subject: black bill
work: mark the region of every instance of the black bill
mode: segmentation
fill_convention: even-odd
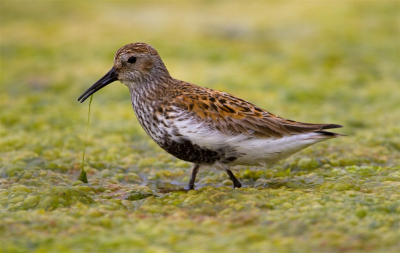
[[[79,97],[78,101],[83,102],[90,96],[102,88],[111,83],[117,80],[118,80],[118,76],[116,72],[115,71],[114,66],[110,71],[99,80],[86,91]]]

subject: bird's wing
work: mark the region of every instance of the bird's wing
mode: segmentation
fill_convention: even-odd
[[[186,92],[177,96],[170,105],[181,109],[186,116],[210,128],[215,129],[232,136],[241,134],[250,135],[254,135],[258,137],[271,138],[279,138],[304,133],[319,131],[323,129],[338,128],[343,126],[332,124],[317,124],[303,123],[285,119],[268,112],[248,102],[226,93],[210,89],[203,88],[202,92]]]

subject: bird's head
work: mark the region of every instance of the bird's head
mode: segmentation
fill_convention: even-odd
[[[134,86],[147,81],[151,80],[152,77],[169,76],[169,74],[158,53],[152,46],[144,43],[131,43],[120,48],[116,53],[114,59],[114,65],[110,71],[93,85],[84,93],[79,97],[78,101],[83,102],[91,95],[102,88],[111,83],[118,80],[128,86]]]

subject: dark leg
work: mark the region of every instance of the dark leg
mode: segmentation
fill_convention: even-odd
[[[231,170],[227,169],[226,171],[233,183],[233,188],[241,188],[241,184],[239,180],[235,177]]]
[[[188,186],[188,190],[194,190],[194,185],[197,173],[198,173],[200,166],[199,164],[193,164],[193,166],[191,170],[191,176]]]

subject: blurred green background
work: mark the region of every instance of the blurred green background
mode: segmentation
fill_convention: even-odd
[[[1,77],[0,109],[0,252],[338,252],[397,252],[400,245],[400,159],[399,16],[400,5],[398,1],[350,1],[194,2],[162,1],[153,2],[101,1],[2,1],[0,5]],[[76,181],[80,170],[88,112],[88,102],[78,103],[77,98],[112,67],[114,54],[121,46],[133,42],[145,42],[157,48],[172,77],[236,95],[282,117],[304,122],[341,124],[345,127],[336,131],[349,136],[318,144],[268,168],[238,167],[234,172],[246,187],[233,190],[225,173],[203,169],[196,180],[199,190],[188,192],[179,191],[188,181],[190,164],[175,159],[156,146],[139,126],[132,109],[128,89],[118,81],[94,94],[86,150],[86,159],[89,185]]]

